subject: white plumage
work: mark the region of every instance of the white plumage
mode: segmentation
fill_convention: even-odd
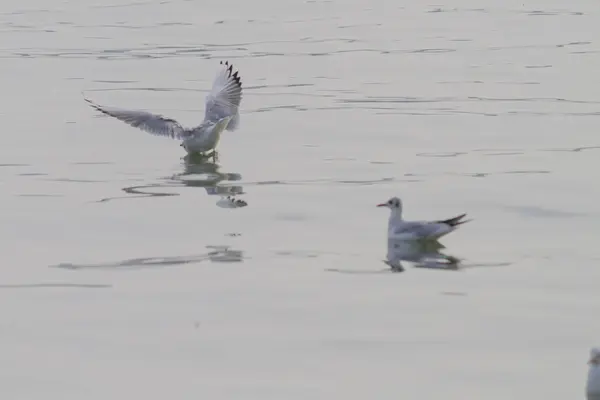
[[[457,229],[458,225],[468,222],[462,219],[467,215],[463,214],[446,220],[430,221],[405,221],[402,217],[402,201],[397,197],[393,197],[385,203],[379,204],[378,207],[385,207],[390,209],[390,216],[388,222],[388,239],[405,240],[436,240],[449,233]]]

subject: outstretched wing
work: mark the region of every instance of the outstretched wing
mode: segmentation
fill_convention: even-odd
[[[206,100],[205,121],[209,121],[215,123],[225,117],[233,117],[225,129],[232,131],[238,127],[239,123],[239,108],[242,97],[242,83],[237,71],[233,73],[233,66],[226,61],[220,62],[223,67],[214,80],[211,91],[207,96]]]
[[[181,139],[185,130],[177,121],[158,115],[142,111],[121,109],[112,107],[105,107],[97,105],[84,97],[85,101],[92,107],[102,113],[118,119],[132,126],[140,129],[154,135],[163,136],[167,136],[172,138]]]

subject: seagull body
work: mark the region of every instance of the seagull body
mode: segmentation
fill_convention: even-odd
[[[388,207],[391,211],[388,223],[388,239],[405,240],[437,240],[458,228],[459,225],[469,221],[462,220],[467,214],[463,214],[446,220],[432,221],[405,221],[402,217],[402,203],[399,198],[394,197],[383,203],[376,206],[381,207]]]
[[[596,400],[600,399],[600,348],[596,347],[591,349],[590,353],[589,368],[587,381],[586,386],[586,392],[588,400]]]
[[[216,149],[223,130],[233,131],[238,128],[240,119],[239,108],[242,97],[242,83],[237,71],[233,73],[233,66],[226,61],[220,63],[223,67],[216,76],[211,90],[206,99],[205,119],[199,126],[191,128],[184,128],[177,121],[160,115],[138,110],[129,110],[112,107],[100,106],[84,98],[93,108],[102,113],[118,119],[130,125],[154,135],[170,137],[181,141],[181,145],[188,154],[205,153]]]

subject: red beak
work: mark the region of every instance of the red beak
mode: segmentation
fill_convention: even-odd
[[[387,203],[380,203],[382,204],[378,204],[377,207],[386,207],[387,205]]]

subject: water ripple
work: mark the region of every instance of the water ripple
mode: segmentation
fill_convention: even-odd
[[[110,288],[113,286],[109,284],[94,284],[72,283],[36,283],[34,284],[0,284],[0,289],[24,289],[47,288],[68,288],[91,289],[95,289]]]
[[[551,209],[539,206],[518,206],[502,205],[501,207],[506,210],[518,213],[519,214],[525,216],[541,218],[563,218],[582,217],[587,216],[586,214],[577,212]]]
[[[233,250],[228,246],[223,245],[217,246],[206,246],[206,248],[213,249],[208,252],[196,255],[184,256],[156,257],[133,258],[114,262],[86,264],[63,263],[49,266],[51,268],[57,268],[73,270],[102,269],[129,269],[158,268],[182,265],[202,262],[207,261],[219,263],[240,262],[244,261],[243,251]]]
[[[331,179],[317,179],[295,180],[274,180],[264,181],[244,182],[244,185],[299,185],[297,186],[306,185],[310,186],[313,185],[324,185],[328,186],[343,185],[354,185],[363,186],[401,182],[421,182],[417,179],[403,179],[392,177],[386,177],[386,178],[363,180]]]
[[[183,171],[168,177],[162,179],[162,182],[122,187],[122,191],[128,194],[128,196],[107,197],[96,201],[102,203],[119,199],[127,199],[153,197],[158,197],[179,196],[179,193],[171,191],[151,191],[146,189],[170,189],[186,187],[193,188],[201,188],[205,190],[208,195],[215,195],[219,196],[244,194],[243,187],[239,185],[223,184],[226,182],[241,181],[242,177],[240,173],[228,173],[220,172],[220,165],[209,161],[203,157],[195,157],[191,158],[187,156],[183,158]]]

